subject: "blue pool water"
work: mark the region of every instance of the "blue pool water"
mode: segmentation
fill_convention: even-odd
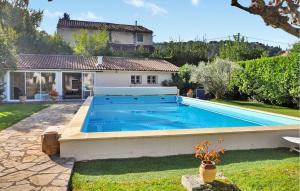
[[[104,132],[127,131],[161,130],[180,129],[207,128],[241,127],[256,126],[296,124],[300,124],[298,120],[283,117],[245,110],[204,101],[174,96],[96,96],[93,100],[88,112],[82,132]]]

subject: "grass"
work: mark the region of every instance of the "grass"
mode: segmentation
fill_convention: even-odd
[[[115,190],[122,191],[154,191],[158,190],[171,191],[184,191],[180,180],[182,175],[190,174],[195,176],[198,172],[199,161],[192,155],[180,155],[178,156],[173,156],[154,158],[121,159],[111,160],[99,160],[84,162],[78,162],[75,164],[74,173],[72,177],[72,187],[73,191],[111,191]],[[229,151],[223,156],[222,163],[218,166],[218,170],[224,172],[225,176],[233,181],[241,191],[277,191],[281,190],[298,191],[299,187],[299,178],[300,174],[299,170],[300,164],[299,155],[288,151],[287,149],[264,149],[260,150],[238,151]]]
[[[300,111],[297,109],[296,109],[285,107],[270,105],[261,103],[244,101],[226,100],[213,99],[209,101],[211,101],[219,103],[221,103],[236,106],[238,106],[246,108],[259,110],[269,112],[286,115],[296,117],[300,117]]]
[[[10,126],[27,117],[47,107],[48,105],[49,104],[31,103],[24,103],[22,104],[0,104],[0,131]]]

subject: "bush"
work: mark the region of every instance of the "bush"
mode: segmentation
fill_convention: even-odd
[[[182,95],[186,95],[187,91],[190,89],[194,89],[199,86],[196,83],[190,82],[191,75],[192,71],[193,65],[185,64],[179,68],[179,70],[177,74],[172,75],[172,79],[170,80],[166,80],[162,82],[162,86],[177,86],[177,87],[180,91],[181,96]]]
[[[206,93],[210,93],[214,95],[216,99],[224,98],[225,94],[228,92],[232,78],[232,76],[235,71],[241,69],[238,65],[233,62],[227,60],[223,60],[218,58],[212,62],[208,62],[207,64],[203,62],[200,62],[198,66],[193,66],[192,70],[191,75],[190,81],[197,84],[201,84],[204,88],[206,92]]]
[[[287,56],[279,56],[275,57],[258,59],[254,60],[238,62],[243,68],[243,70],[235,74],[233,83],[232,84],[238,87],[239,91],[246,94],[259,101],[273,104],[290,106],[293,105],[299,105],[300,86],[299,85],[300,79],[299,75],[300,65],[300,54],[291,54]]]

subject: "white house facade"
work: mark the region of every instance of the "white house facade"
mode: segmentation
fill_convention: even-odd
[[[18,55],[17,69],[7,69],[3,79],[6,82],[5,101],[11,102],[18,101],[20,96],[26,96],[27,101],[43,101],[49,99],[49,91],[56,90],[62,99],[84,99],[92,95],[94,87],[154,87],[161,86],[162,81],[171,80],[173,74],[177,72],[178,68],[174,65],[164,60],[152,59],[113,57],[88,57],[72,55],[47,55],[25,54]]]

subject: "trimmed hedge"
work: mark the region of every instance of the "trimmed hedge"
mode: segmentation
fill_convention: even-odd
[[[278,105],[295,105],[299,106],[300,88],[300,54],[291,54],[287,56],[279,56],[246,61],[238,62],[243,68],[243,70],[235,74],[233,80],[233,84],[238,87],[240,92],[248,95],[256,100]]]

